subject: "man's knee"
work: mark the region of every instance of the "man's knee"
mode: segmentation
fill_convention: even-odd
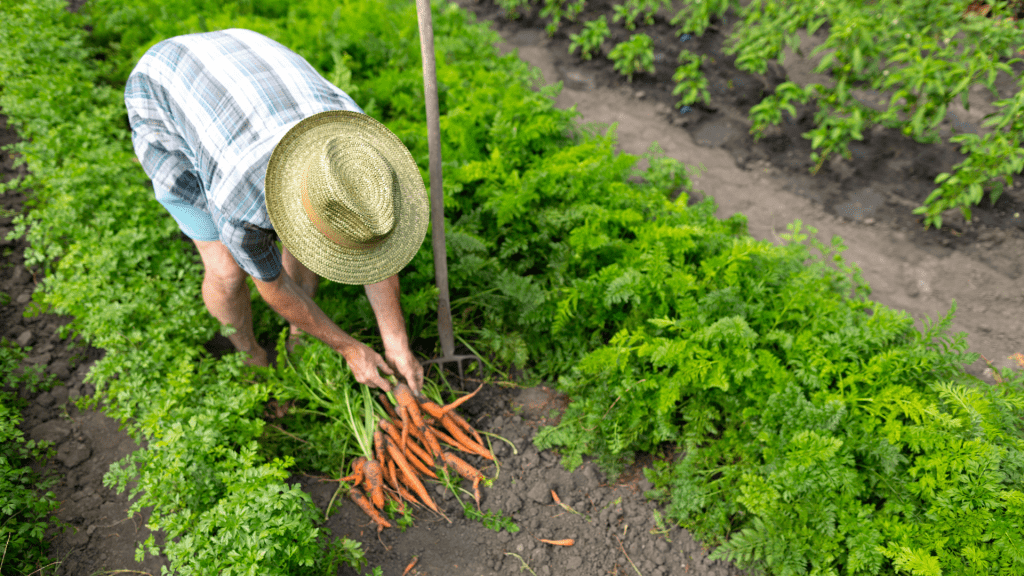
[[[226,247],[219,241],[206,242],[194,241],[199,251],[204,267],[204,284],[215,291],[228,295],[234,295],[246,287],[245,283],[247,275],[238,265]]]
[[[247,289],[246,280],[247,275],[240,269],[236,270],[213,270],[206,268],[204,276],[204,283],[212,289],[227,296],[235,295]]]

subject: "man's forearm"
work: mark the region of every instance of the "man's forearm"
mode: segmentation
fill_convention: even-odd
[[[400,303],[400,285],[398,275],[394,275],[382,281],[364,286],[366,293],[376,317],[382,340],[386,350],[408,348],[409,344],[403,315]]]
[[[341,352],[358,342],[336,325],[289,275],[283,272],[278,278],[270,282],[254,281],[262,298],[278,313],[294,326],[320,340],[335,350]]]

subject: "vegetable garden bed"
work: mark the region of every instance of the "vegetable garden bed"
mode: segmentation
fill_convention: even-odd
[[[685,207],[690,182],[679,164],[652,155],[650,171],[634,172],[635,158],[615,154],[611,138],[581,134],[548,97],[529,91],[530,75],[518,61],[490,57],[493,37],[466,25],[457,9],[438,5],[439,48],[448,55],[440,71],[451,201],[453,275],[461,332],[498,364],[529,368],[522,376],[532,382],[557,379],[574,400],[559,425],[540,432],[540,445],[566,445],[570,464],[593,452],[612,470],[621,469],[632,454],[681,444],[687,457],[656,466],[652,475],[673,519],[684,521],[733,558],[778,572],[818,568],[870,573],[897,568],[935,573],[938,566],[1017,570],[1020,508],[1020,377],[1004,371],[1005,386],[981,388],[962,372],[962,344],[936,328],[921,338],[908,318],[869,301],[857,274],[838,259],[842,244],[814,245],[795,226],[783,247],[751,240],[740,217],[717,221],[711,200]],[[180,573],[289,573],[359,561],[351,540],[333,540],[316,529],[317,501],[288,481],[295,467],[333,472],[345,447],[329,443],[315,424],[281,423],[298,440],[274,435],[261,417],[262,405],[289,376],[244,371],[235,357],[212,358],[201,348],[215,330],[197,301],[196,260],[175,242],[174,224],[153,203],[125,144],[116,80],[152,37],[218,26],[247,26],[279,38],[308,57],[407,140],[421,164],[426,164],[411,9],[368,4],[322,5],[261,5],[208,10],[95,2],[91,39],[105,60],[90,60],[78,46],[77,21],[52,2],[27,2],[8,9],[22,19],[2,37],[25,56],[5,63],[3,105],[33,142],[20,148],[31,168],[38,209],[18,221],[18,234],[30,223],[27,264],[46,269],[38,301],[75,316],[74,331],[109,353],[90,372],[99,402],[147,447],[115,467],[106,482],[121,487],[137,479],[137,507],[152,507],[151,524],[169,536],[163,551]],[[404,303],[421,352],[431,354],[429,257],[421,252],[407,277]],[[472,559],[493,570],[519,570],[513,554],[567,570],[574,560],[536,545],[532,533],[502,540],[502,552]],[[618,516],[614,495],[591,486],[593,476],[583,471],[566,484],[575,510],[580,484],[599,496],[586,520],[625,533],[645,521],[659,538],[656,521]],[[344,287],[325,287],[321,298],[328,313],[371,334],[369,308]],[[546,481],[572,477],[552,470],[553,461],[525,448],[521,476],[532,502],[547,504]],[[478,407],[475,413],[516,439],[520,448],[528,435],[512,416]],[[575,516],[554,504],[566,519],[529,518],[529,531],[547,530]],[[520,489],[501,489],[489,504],[511,506]],[[684,566],[665,561],[644,570],[674,574]],[[279,327],[264,309],[264,338],[273,339]],[[616,563],[639,554],[626,541]],[[993,525],[989,533],[963,531],[961,526]],[[970,488],[973,508],[954,505]],[[826,261],[811,258],[807,243],[820,249]]]

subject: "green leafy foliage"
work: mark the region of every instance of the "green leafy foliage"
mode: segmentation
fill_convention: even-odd
[[[632,82],[633,74],[641,72],[654,73],[653,41],[647,34],[640,33],[631,35],[629,40],[617,44],[608,55],[613,62],[614,70],[627,77],[627,81]]]
[[[803,136],[812,141],[814,172],[834,153],[848,157],[848,142],[862,139],[863,131],[874,124],[894,128],[922,143],[939,141],[939,124],[945,119],[949,105],[959,98],[966,107],[971,87],[981,87],[997,95],[995,81],[1000,74],[1015,77],[1013,66],[1020,62],[1022,24],[1012,17],[1015,9],[1007,3],[991,3],[988,17],[966,12],[970,1],[937,4],[926,0],[886,0],[874,3],[767,0],[736,7],[742,19],[728,40],[726,51],[736,55],[736,65],[742,70],[763,73],[771,60],[783,61],[783,48],[799,50],[799,31],[811,35],[827,24],[827,38],[809,55],[821,57],[815,71],[832,75],[831,85],[786,86],[786,93],[777,92],[751,110],[752,132],[760,135],[766,126],[781,121],[778,108],[795,99],[816,101],[815,127]],[[994,204],[1011,177],[1024,169],[1024,160],[1019,147],[1021,90],[1017,94],[996,102],[997,111],[984,122],[991,131],[983,136],[964,134],[951,137],[969,157],[935,181],[939,185],[915,212],[925,215],[925,226],[941,226],[943,211],[958,207],[966,218],[987,192]],[[864,102],[853,95],[856,88],[876,90],[885,94],[889,101]],[[698,15],[707,8],[683,9],[697,28],[703,23]]]
[[[619,303],[628,302],[630,315],[615,317],[619,330],[560,380],[559,386],[573,398],[559,425],[540,430],[534,442],[541,448],[560,446],[566,466],[577,466],[585,454],[594,454],[613,471],[631,462],[633,454],[678,445],[686,451],[682,459],[657,463],[647,474],[657,487],[650,495],[666,502],[668,515],[704,539],[720,544],[714,556],[774,574],[880,574],[886,565],[910,572],[940,565],[945,574],[961,566],[975,567],[963,573],[1013,573],[1021,569],[1016,533],[1007,527],[1020,525],[1015,503],[1022,430],[1018,419],[1024,396],[1010,373],[1000,388],[981,387],[960,369],[976,357],[965,353],[964,336],[946,337],[953,313],[918,333],[909,317],[870,302],[858,272],[841,261],[842,243],[822,244],[795,224],[781,247],[757,243],[710,223],[690,230],[685,226],[656,229],[658,234],[638,230],[616,269],[587,279],[598,289],[575,300],[575,310],[592,322],[607,323]],[[822,255],[811,259],[808,244]]]
[[[683,2],[681,8],[673,17],[670,22],[673,26],[679,26],[680,33],[689,33],[696,36],[702,35],[711,24],[712,19],[721,19],[730,8],[739,8],[741,4],[738,0],[704,0],[694,1],[688,0]]]
[[[791,119],[796,119],[797,111],[791,102],[795,100],[805,104],[809,101],[810,95],[807,90],[788,80],[777,86],[774,93],[765,97],[762,101],[751,108],[749,115],[752,121],[751,131],[756,141],[763,137],[766,126],[782,124],[783,119],[782,112],[788,112]]]
[[[516,19],[528,13],[531,0],[496,0],[497,5],[505,10],[505,17],[509,19]]]
[[[468,519],[481,522],[487,528],[496,532],[504,530],[511,534],[517,533],[520,529],[518,525],[508,516],[500,512],[488,511],[480,511],[468,503],[463,504],[464,515]]]
[[[540,11],[541,18],[548,18],[550,21],[546,28],[547,33],[552,36],[556,33],[560,26],[563,18],[571,22],[575,21],[577,16],[582,12],[586,0],[544,0],[544,5]]]
[[[676,84],[672,94],[681,97],[676,106],[688,106],[700,100],[705,104],[710,104],[710,97],[707,80],[700,69],[706,57],[697,55],[687,50],[681,50],[678,59],[680,65],[672,77]]]
[[[585,23],[583,28],[579,34],[570,34],[570,40],[569,53],[574,54],[577,48],[580,50],[580,57],[584,60],[590,60],[610,34],[606,17],[602,15],[598,18]]]
[[[613,18],[614,22],[621,22],[627,30],[632,31],[636,29],[637,20],[641,20],[646,25],[654,25],[654,15],[664,2],[661,0],[627,0],[622,4],[612,4]]]
[[[512,56],[496,57],[493,33],[471,24],[453,4],[435,6],[453,311],[458,331],[493,362],[523,368],[527,378],[555,380],[574,398],[560,425],[540,431],[537,445],[561,447],[569,465],[592,453],[614,471],[636,452],[681,447],[683,458],[658,464],[649,473],[670,517],[720,547],[718,556],[778,574],[908,572],[1019,573],[1021,375],[1002,373],[1004,385],[985,389],[963,375],[964,339],[946,337],[950,316],[919,334],[908,317],[867,300],[868,288],[842,257],[842,241],[824,244],[795,224],[779,246],[750,239],[742,215],[718,221],[711,199],[686,207],[691,182],[680,163],[651,150],[648,170],[636,170],[637,158],[615,152],[614,130],[599,135],[576,127],[573,112],[554,108],[554,89],[531,90],[537,75]],[[15,25],[0,32],[4,49],[22,56],[0,61],[6,82],[0,104],[27,137],[18,147],[31,168],[36,210],[18,220],[17,234],[28,233],[32,261],[48,267],[40,300],[76,317],[74,330],[109,352],[89,374],[107,410],[148,446],[113,467],[105,481],[122,490],[133,481],[137,507],[152,507],[151,525],[170,535],[164,550],[179,573],[325,573],[340,563],[361,566],[362,554],[349,540],[327,543],[309,499],[287,482],[295,447],[259,417],[269,396],[284,398],[304,372],[341,371],[339,359],[314,345],[296,356],[294,372],[245,370],[238,355],[210,359],[201,346],[218,328],[198,302],[200,263],[178,243],[177,227],[153,201],[129,148],[117,84],[140,52],[163,36],[240,25],[271,35],[306,57],[327,77],[350,88],[370,112],[402,138],[425,171],[427,157],[415,17],[410,3],[324,3],[166,6],[95,0],[89,22],[95,33],[86,45],[79,21],[54,0],[31,0],[0,9]],[[845,112],[821,134],[816,147],[834,154],[867,123],[896,120],[867,114],[849,99],[851,79],[841,88],[781,86],[759,117],[772,122],[811,99]],[[429,354],[436,337],[430,316],[436,300],[429,246],[424,246],[403,276],[403,306],[414,342]],[[317,299],[332,318],[369,343],[374,339],[372,311],[359,288],[324,284]],[[302,448],[303,467],[334,471],[354,448],[325,418],[299,415],[281,429],[317,431],[316,449]],[[743,15],[783,27],[821,25],[808,5],[751,2]],[[686,8],[692,32],[729,3],[707,2]],[[786,44],[784,37],[746,44],[738,60],[756,69],[759,52]],[[277,336],[281,329],[259,308],[256,319],[264,335]],[[848,54],[849,74],[871,69]],[[927,108],[918,124],[926,129],[939,110]],[[635,58],[643,71],[645,49],[619,59]]]

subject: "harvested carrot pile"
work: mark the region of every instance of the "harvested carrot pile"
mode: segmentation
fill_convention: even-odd
[[[477,431],[454,410],[474,396],[481,388],[445,406],[426,400],[418,400],[406,384],[399,383],[393,387],[394,405],[384,393],[378,396],[383,415],[365,402],[362,416],[351,410],[347,415],[363,454],[352,462],[352,473],[336,480],[342,482],[339,492],[349,483],[348,495],[378,526],[378,531],[391,526],[383,514],[386,501],[393,500],[400,504],[422,505],[436,512],[441,513],[424,486],[422,478],[438,479],[432,468],[452,469],[460,476],[472,482],[475,500],[479,507],[481,494],[479,484],[486,476],[453,452],[458,451],[494,460],[493,454],[484,445]]]

